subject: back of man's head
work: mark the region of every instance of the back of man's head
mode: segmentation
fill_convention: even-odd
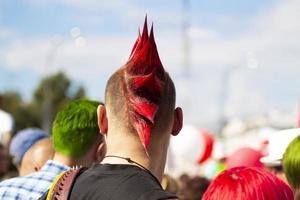
[[[298,136],[289,144],[283,156],[283,161],[282,161],[285,174],[290,185],[295,189],[296,189],[300,190],[300,153],[299,155],[300,149],[300,136]]]
[[[164,69],[159,57],[154,39],[153,30],[151,26],[150,35],[148,35],[147,24],[146,20],[142,34],[143,35],[139,35],[131,53],[130,57],[127,63],[111,76],[106,86],[105,99],[108,115],[110,128],[124,129],[128,132],[135,133],[138,137],[146,151],[150,143],[151,137],[155,133],[162,135],[165,135],[173,126],[175,103],[175,88],[171,79]]]
[[[24,155],[28,149],[38,141],[44,138],[49,137],[46,133],[46,132],[38,128],[27,128],[17,132],[17,134],[13,137],[11,142],[9,151],[11,156],[12,156],[14,165],[18,168],[19,168]]]
[[[42,139],[37,142],[31,147],[29,149],[25,154],[23,157],[21,164],[20,171],[20,176],[23,176],[39,170],[47,161],[48,160],[52,159],[54,155],[54,151],[52,142],[51,138],[44,138],[46,139]]]
[[[3,101],[3,97],[0,93],[0,110],[2,107]]]
[[[56,153],[63,155],[70,158],[79,159],[85,157],[92,147],[96,151],[98,145],[103,142],[103,138],[100,134],[99,129],[97,123],[97,108],[100,104],[100,102],[83,99],[81,100],[76,100],[71,102],[59,111],[53,123],[52,132],[52,136],[54,148]]]
[[[7,151],[7,150],[0,142],[0,177],[4,175],[8,172],[9,168],[9,163],[10,165],[9,160],[10,162],[9,157]]]

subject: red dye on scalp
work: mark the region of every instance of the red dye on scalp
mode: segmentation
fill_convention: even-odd
[[[264,169],[255,167],[236,167],[225,171],[218,176],[212,181],[204,195],[202,200],[267,200],[293,200],[293,193],[289,186],[268,171]]]
[[[147,20],[146,16],[142,35],[139,33],[138,37],[134,45],[128,61],[125,67],[124,73],[125,87],[124,95],[125,95],[128,107],[128,113],[134,128],[135,128],[144,147],[147,153],[147,147],[149,143],[151,128],[154,126],[155,120],[154,120],[160,104],[162,91],[164,87],[165,76],[165,72],[159,57],[153,34],[153,25],[151,26],[150,35],[148,35]]]

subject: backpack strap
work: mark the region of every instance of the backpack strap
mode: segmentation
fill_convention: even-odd
[[[54,200],[52,199],[59,200],[68,200],[71,190],[76,178],[83,172],[88,168],[85,167],[81,167],[76,169],[71,169],[58,175],[54,182],[52,184],[47,195],[47,196],[46,200]]]

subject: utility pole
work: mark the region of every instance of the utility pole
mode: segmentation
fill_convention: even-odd
[[[182,0],[182,63],[184,74],[187,76],[185,77],[189,77],[190,71],[190,57],[189,30],[189,22],[190,4],[190,0]]]
[[[52,90],[51,83],[50,81],[45,80],[46,82],[44,90],[43,114],[42,125],[43,129],[48,133],[50,134],[51,133],[52,121],[55,115],[53,107],[54,106],[52,100],[53,98],[51,90]],[[54,62],[57,56],[58,49],[67,42],[69,41],[68,39],[58,35],[57,35],[52,38],[50,45],[51,45],[49,51],[48,51],[45,59],[44,70],[44,77],[48,77],[46,76],[53,70],[55,62]],[[78,27],[73,27],[70,31],[70,39],[75,42],[75,45],[80,47],[85,45],[85,39],[81,34],[80,28]]]

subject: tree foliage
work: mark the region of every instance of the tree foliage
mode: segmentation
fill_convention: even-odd
[[[9,113],[14,117],[15,123],[15,129],[18,130],[27,127],[39,126],[39,121],[33,113],[29,105],[23,102],[21,96],[18,92],[12,91],[5,91],[1,96],[2,103],[0,108]]]
[[[68,102],[72,100],[85,97],[85,89],[81,86],[75,88],[70,79],[64,74],[64,73],[61,72],[45,77],[41,80],[34,92],[32,100],[28,102],[23,101],[20,94],[18,92],[10,91],[5,92],[1,94],[1,102],[0,108],[12,114],[15,120],[16,130],[19,130],[28,127],[33,127],[33,126],[42,128],[50,133],[51,129],[51,125],[54,118],[58,110]]]

